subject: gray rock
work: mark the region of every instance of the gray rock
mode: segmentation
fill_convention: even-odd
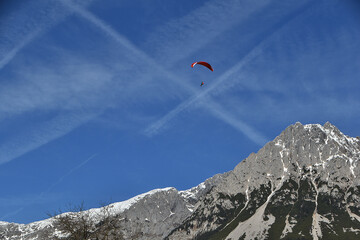
[[[299,237],[306,239],[343,239],[347,237],[358,239],[360,235],[359,174],[358,162],[360,157],[360,142],[358,138],[347,137],[334,126],[328,122],[322,126],[318,124],[304,125],[297,123],[290,126],[272,141],[268,143],[256,154],[252,153],[249,157],[241,162],[231,171],[221,176],[212,189],[197,205],[194,214],[187,219],[182,225],[172,231],[167,239],[275,239],[286,238],[293,239]]]

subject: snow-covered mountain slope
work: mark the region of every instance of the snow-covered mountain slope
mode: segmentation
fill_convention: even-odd
[[[290,126],[272,141],[268,143],[256,154],[252,154],[236,166],[234,170],[227,173],[197,205],[193,214],[180,226],[172,231],[167,239],[360,239],[360,183],[359,179],[360,139],[347,136],[342,133],[334,126],[327,122],[324,126],[317,124],[304,125],[297,123]]]
[[[192,213],[194,206],[202,192],[211,186],[202,182],[200,185],[185,191],[178,191],[174,188],[170,188],[156,189],[134,197],[128,200],[111,204],[107,206],[108,213],[115,218],[120,224],[121,234],[126,239],[134,239],[134,235],[138,239],[160,239],[165,237],[172,229],[176,227],[188,216]],[[0,222],[0,239],[9,239],[7,240],[20,239],[26,240],[35,239],[50,239],[55,236],[61,237],[61,233],[56,230],[55,222],[53,218],[28,224],[21,224]],[[92,208],[85,212],[96,222],[100,222],[102,217],[103,208]],[[65,215],[74,213],[62,213]]]
[[[360,239],[360,169],[359,165],[360,153],[360,138],[349,137],[340,132],[337,128],[329,123],[323,125],[315,124],[304,125],[297,123],[290,126],[272,141],[268,143],[256,153],[251,154],[231,171],[216,175],[195,187],[185,191],[178,191],[174,188],[157,189],[122,202],[111,204],[107,208],[119,227],[117,230],[124,239],[174,239],[178,240],[189,239],[291,239]],[[0,232],[4,239],[49,239],[53,236],[60,234],[52,218],[42,221],[25,225],[0,222]],[[96,218],[103,209],[98,208],[87,211],[96,222],[101,220]]]

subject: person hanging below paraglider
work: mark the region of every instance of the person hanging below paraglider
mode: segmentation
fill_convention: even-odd
[[[211,65],[209,63],[200,61],[201,62],[195,62],[191,64],[192,69],[195,65],[198,65],[196,64],[202,65],[206,67],[212,71],[213,71],[213,69]],[[205,83],[202,81],[200,85],[202,87]]]

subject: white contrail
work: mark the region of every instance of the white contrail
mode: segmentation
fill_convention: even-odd
[[[44,14],[43,19],[44,21],[40,22],[36,21],[34,24],[32,18],[28,19],[32,27],[26,26],[21,26],[21,29],[16,31],[17,32],[8,38],[12,43],[17,42],[14,40],[22,39],[20,42],[16,43],[14,47],[10,49],[6,49],[4,54],[2,51],[3,56],[0,56],[0,70],[4,68],[7,64],[11,62],[21,50],[38,37],[43,34],[49,30],[57,24],[66,19],[73,12],[64,12],[56,7],[60,4],[56,1],[50,4],[48,0],[48,3],[56,9],[47,9],[42,11],[41,13]],[[93,0],[89,0],[89,1],[81,3],[85,6],[89,5]],[[10,17],[10,21],[19,17],[15,15]],[[2,24],[8,23],[3,19]],[[22,13],[20,8],[18,15]],[[11,29],[11,25],[6,28]],[[29,32],[25,35],[24,37],[25,32]],[[29,3],[33,5],[33,2]]]
[[[90,113],[80,114],[76,111],[69,114],[65,114],[61,115],[50,121],[44,124],[40,130],[36,128],[27,133],[25,133],[26,137],[16,138],[12,140],[7,141],[7,143],[0,146],[0,165],[1,165],[21,156],[28,152],[38,148],[52,141],[53,140],[65,135],[67,133],[86,122],[92,119],[100,113]]]
[[[101,114],[104,110],[92,110],[92,112],[82,112],[77,110],[75,111],[69,111],[60,114],[53,119],[46,122],[42,125],[23,133],[19,136],[15,136],[9,139],[4,143],[0,144],[0,165],[11,161],[60,137],[63,136],[77,127]],[[0,69],[10,62],[19,52],[37,37],[42,34],[56,24],[65,19],[69,14],[73,13],[72,9],[65,8],[61,4],[61,8],[66,9],[65,13],[61,12],[54,18],[43,24],[37,23],[34,26],[34,30],[26,35],[26,38],[21,41],[17,46],[12,49],[6,49],[6,54],[0,61]],[[24,105],[29,106],[33,109],[37,106],[38,102],[32,103],[32,98],[26,98],[24,104]],[[10,107],[11,110],[15,110],[20,107],[15,104],[13,108]],[[5,100],[8,92],[4,92]],[[22,86],[27,91],[27,86]],[[10,91],[10,96],[15,92]],[[18,32],[15,36],[19,36]],[[5,106],[7,101],[4,101]],[[32,94],[25,94],[28,96]],[[25,99],[21,99],[20,102],[24,100]],[[9,98],[8,100],[13,103]],[[29,108],[23,111],[29,110]]]
[[[163,24],[159,27],[149,36],[149,40],[145,44],[145,46],[151,46],[154,51],[155,59],[161,59],[160,62],[164,62],[168,65],[189,56],[226,32],[226,31],[243,22],[261,9],[263,9],[267,6],[271,5],[272,1],[266,0],[229,0],[225,1],[208,1],[204,4],[188,14],[175,20],[171,20]]]
[[[220,118],[225,122],[236,129],[241,132],[251,140],[260,146],[264,146],[265,143],[269,141],[269,139],[253,128],[244,122],[234,117],[222,108],[215,102],[213,102],[211,107],[206,108],[215,116],[217,116]],[[201,105],[204,106],[204,104]]]
[[[215,89],[219,93],[221,89],[217,89],[221,83],[226,80],[232,75],[237,72],[245,65],[250,61],[256,57],[260,55],[263,45],[264,44],[260,44],[252,50],[249,54],[238,63],[232,67],[227,71],[215,80],[213,84],[200,93],[195,93],[192,97],[187,100],[183,102],[174,109],[157,121],[146,128],[145,132],[150,135],[156,134],[166,123],[172,119],[177,115],[184,110],[188,108],[196,103],[199,103],[201,99],[205,97],[210,97],[206,95],[208,95]],[[218,109],[214,108],[214,111],[218,113],[220,112]],[[211,112],[213,108],[209,107],[208,108]],[[201,106],[207,106],[206,104]],[[212,106],[214,103],[212,101]],[[242,129],[241,127],[237,129]],[[242,126],[243,124],[238,125]],[[207,101],[208,103],[208,98]]]
[[[61,182],[67,177],[82,167],[86,164],[91,160],[97,156],[97,154],[94,154],[82,162],[81,163],[70,170],[65,174],[62,176],[55,182],[46,190],[39,195],[39,198],[42,198],[44,194],[48,193],[50,191],[57,185]]]
[[[152,62],[150,58],[144,53],[134,46],[131,42],[121,35],[110,26],[90,12],[82,7],[68,0],[62,1],[62,3],[66,6],[72,11],[79,14],[81,16],[86,19],[99,28],[108,35],[114,40],[119,43],[123,46],[128,50],[129,50],[133,53],[131,54],[137,55],[146,60],[150,62]]]
[[[2,216],[1,219],[5,219],[11,216],[12,216],[16,215],[24,209],[24,207],[22,207],[14,211],[8,213]]]
[[[73,168],[67,172],[67,173],[62,176],[55,182],[49,187],[44,191],[42,192],[36,197],[31,200],[30,203],[28,201],[27,205],[29,205],[39,200],[43,199],[44,195],[49,192],[57,185],[61,182],[67,177],[82,167],[86,164],[91,160],[97,156],[97,154],[93,154],[85,160],[78,165]],[[2,216],[1,219],[5,219],[11,216],[17,215],[19,212],[23,211],[25,207],[21,207],[16,210],[8,213]]]
[[[15,47],[8,52],[0,61],[0,70],[5,66],[15,57],[17,53],[33,40],[41,31],[39,30],[34,30],[36,31],[32,32],[26,36],[22,42],[21,42]]]
[[[241,78],[238,75],[236,78],[230,79],[230,77],[241,70],[244,66],[257,57],[260,56],[264,48],[273,40],[275,36],[285,28],[291,21],[288,21],[275,31],[274,31],[253,48],[243,59],[228,70],[214,81],[214,83],[205,90],[199,93],[194,94],[191,98],[183,102],[163,117],[151,125],[146,129],[146,133],[150,135],[156,134],[167,122],[176,116],[181,112],[193,105],[203,101],[201,99],[207,97],[207,102],[211,94],[213,95],[218,94],[222,92],[230,87],[229,83],[233,84]],[[233,126],[237,129],[241,131],[247,136],[255,142],[258,143],[264,141],[266,138],[263,137],[249,126],[241,122],[234,124],[235,122],[231,121]],[[227,120],[232,118],[228,115],[224,117],[219,108],[211,108],[211,106],[207,108],[213,113],[216,112],[223,118],[221,119],[229,123]],[[306,8],[295,16],[292,20],[293,21],[297,16],[308,8],[305,6]],[[225,80],[228,81],[226,85],[223,84]],[[214,105],[213,101],[210,105]],[[207,106],[206,104],[201,106]],[[256,142],[254,139],[258,139]]]
[[[75,4],[72,4],[68,1],[64,1],[63,3],[74,11],[98,27],[113,39],[134,54],[140,57],[148,62],[151,66],[160,71],[164,73],[171,79],[175,81],[192,94],[196,94],[197,92],[195,89],[187,84],[178,77],[169,72],[161,67],[161,64],[157,64],[153,59],[133,45],[133,44],[115,30],[110,26],[90,12],[83,8]],[[247,136],[252,140],[256,139],[261,138],[261,140],[256,142],[258,145],[262,141],[261,145],[268,140],[264,137],[254,129],[243,122],[239,121],[239,122],[227,112],[221,109],[219,105],[215,105],[212,100],[208,99],[206,104],[204,106],[216,117],[229,124]],[[158,130],[167,120],[160,120],[158,126]],[[180,111],[173,111],[172,117],[166,116],[165,119],[170,119]],[[157,131],[146,130],[145,133],[153,132]],[[257,133],[253,136],[247,134],[252,134]],[[185,109],[187,106],[185,103]],[[233,119],[230,122],[229,119]]]

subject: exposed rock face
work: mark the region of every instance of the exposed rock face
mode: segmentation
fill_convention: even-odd
[[[198,204],[194,213],[180,226],[171,232],[167,239],[360,239],[360,185],[359,178],[360,170],[357,166],[360,158],[360,139],[346,136],[339,131],[336,127],[328,123],[323,126],[317,124],[313,125],[303,125],[297,123],[289,127],[271,142],[267,143],[257,154],[252,154],[240,163],[219,182],[212,189]]]
[[[113,216],[120,225],[120,230],[125,239],[260,239],[360,239],[360,170],[358,166],[360,155],[360,139],[346,136],[328,122],[323,126],[317,124],[307,125],[297,123],[290,126],[272,141],[268,143],[256,154],[252,153],[249,157],[238,164],[232,171],[214,176],[198,186],[186,191],[178,191],[173,188],[155,190],[124,202],[112,204]],[[4,239],[49,239],[43,237],[56,233],[56,227],[49,218],[40,222],[24,225],[9,223],[0,223],[0,233],[3,233]]]
[[[203,184],[186,191],[178,191],[174,188],[156,189],[144,194],[139,195],[126,201],[108,205],[111,216],[117,221],[120,236],[124,239],[163,239],[173,229],[180,225],[187,217],[191,215],[194,207],[193,204],[197,202],[200,195],[208,191],[210,184]],[[61,233],[57,231],[57,228],[55,220],[51,218],[46,220],[32,223],[28,225],[12,223],[0,222],[0,239],[22,240],[45,239],[43,240],[53,239],[54,236],[61,237]],[[100,222],[101,217],[101,208],[91,209],[87,211],[95,221]]]

